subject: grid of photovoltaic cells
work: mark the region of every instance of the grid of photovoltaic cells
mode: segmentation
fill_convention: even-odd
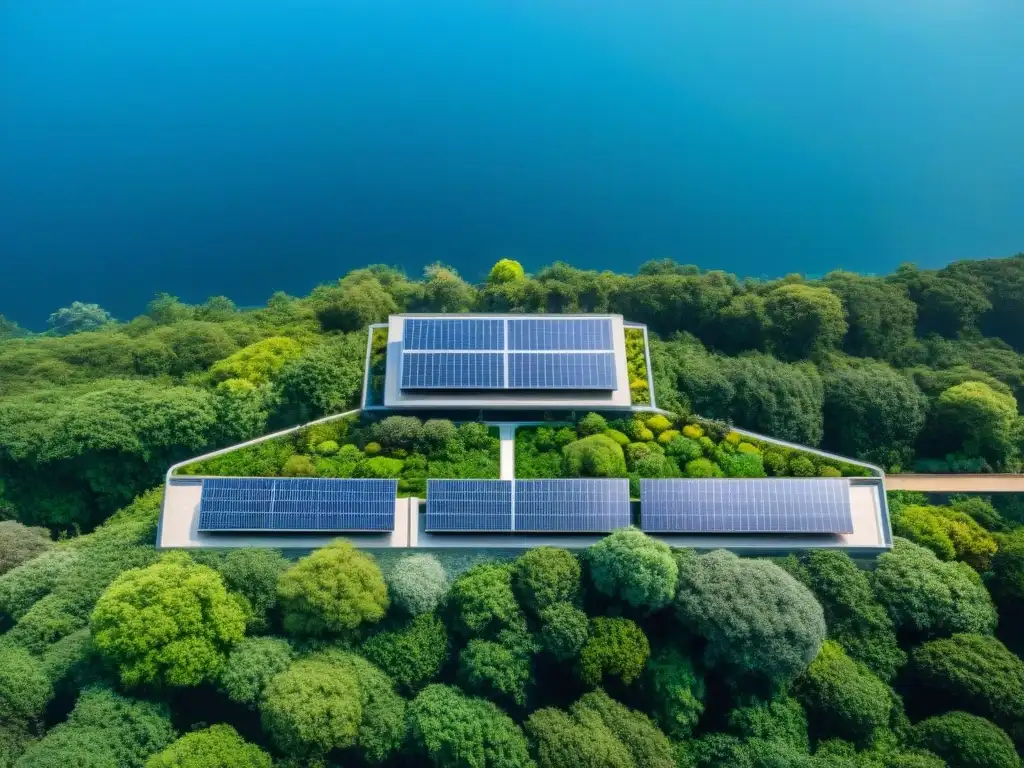
[[[430,479],[427,483],[427,497],[425,531],[430,532],[512,532],[513,480],[464,480]]]
[[[628,479],[538,479],[540,480],[515,480],[514,527],[517,532],[605,533],[631,524],[630,508],[629,483]]]
[[[641,529],[653,533],[819,533],[824,534],[853,533],[853,524],[848,480],[833,478],[795,478],[791,479],[641,479]]]
[[[406,389],[501,389],[505,387],[504,353],[429,352],[403,353],[402,361],[401,388]]]
[[[394,529],[397,480],[290,478],[203,478],[198,531],[213,532],[386,532]]]
[[[616,389],[615,355],[611,352],[572,353],[508,353],[508,389],[561,389],[612,390]]]
[[[508,349],[526,351],[569,351],[580,350],[611,351],[613,347],[612,342],[611,321],[606,318],[578,318],[564,319],[542,318],[508,319]]]
[[[408,318],[404,320],[403,343],[406,350],[441,350],[500,351],[505,349],[504,329],[505,319],[468,318]]]

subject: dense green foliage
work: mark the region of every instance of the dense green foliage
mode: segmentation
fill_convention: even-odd
[[[245,742],[231,726],[223,725],[216,725],[209,728],[188,734],[179,739],[164,750],[150,758],[145,764],[145,768],[271,768],[272,762],[270,756],[257,746]]]

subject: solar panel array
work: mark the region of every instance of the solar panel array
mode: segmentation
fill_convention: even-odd
[[[426,532],[509,532],[513,530],[513,480],[466,480],[428,479],[427,484],[427,505],[425,526]]]
[[[205,478],[202,485],[198,531],[207,532],[386,532],[394,529],[397,481],[372,479],[261,478]]]
[[[515,481],[515,516],[514,527],[517,532],[546,532],[605,533],[631,524],[629,485],[628,479],[539,479]]]
[[[834,478],[796,478],[790,479],[641,479],[641,529],[652,533],[853,533],[853,524],[848,481]]]
[[[616,386],[616,369],[611,320],[605,317],[583,318],[409,318],[404,319],[400,385],[402,389],[430,390],[443,389],[614,390]]]

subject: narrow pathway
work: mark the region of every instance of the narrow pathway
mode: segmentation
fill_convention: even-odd
[[[1024,492],[1024,475],[1020,474],[886,474],[885,479],[885,486],[888,491],[898,490],[943,493],[980,493],[1003,492]]]
[[[514,438],[516,425],[512,424],[503,424],[499,426],[500,446],[500,472],[499,477],[503,480],[511,480],[515,479],[515,442]]]

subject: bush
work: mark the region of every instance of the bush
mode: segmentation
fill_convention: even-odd
[[[37,720],[42,714],[53,693],[50,682],[41,663],[24,649],[11,645],[2,645],[0,649],[0,724],[7,726],[26,726]]]
[[[580,654],[579,666],[580,678],[587,686],[600,686],[606,678],[617,678],[627,685],[637,679],[642,672],[650,652],[648,640],[641,628],[635,622],[622,618],[595,617],[591,622],[589,637]]]
[[[810,715],[812,729],[821,739],[833,737],[846,739],[865,747],[871,744],[876,730],[887,726],[894,702],[892,693],[886,684],[873,675],[865,666],[849,658],[838,644],[830,641],[825,643],[820,652],[802,676],[795,681],[794,693],[802,701]]]
[[[763,455],[763,463],[770,476],[783,477],[788,474],[788,464],[785,455],[777,451],[766,450]]]
[[[589,413],[577,422],[577,432],[580,437],[585,437],[603,433],[608,427],[606,420],[598,414],[594,413]]]
[[[673,461],[661,453],[655,451],[651,451],[636,461],[634,465],[634,470],[639,477],[652,478],[665,478],[676,477],[680,475],[678,467]]]
[[[363,450],[366,456],[371,457],[377,456],[381,452],[382,448],[380,444],[376,442],[370,442],[366,444]]]
[[[997,548],[994,538],[968,515],[941,507],[912,505],[899,508],[892,516],[893,532],[931,550],[942,560],[962,560],[981,572],[988,570]]]
[[[257,746],[242,739],[232,726],[221,724],[187,734],[173,743],[163,751],[151,757],[145,764],[145,768],[271,768],[272,762],[270,756]]]
[[[220,687],[231,700],[254,709],[270,680],[289,666],[295,654],[290,644],[284,639],[275,637],[256,637],[245,639],[236,646],[229,655],[220,677]]]
[[[653,610],[668,604],[674,596],[677,577],[677,565],[667,544],[650,537],[635,528],[622,528],[603,538],[589,549],[590,575],[597,590],[606,596],[622,600],[634,607]]]
[[[780,694],[767,701],[756,700],[749,704],[735,708],[729,713],[728,726],[731,732],[744,739],[756,739],[771,743],[790,745],[801,752],[806,753],[810,742],[807,717],[803,707],[798,700],[787,694]]]
[[[242,639],[245,629],[245,612],[240,600],[226,590],[221,576],[208,567],[194,564],[185,553],[176,552],[145,568],[126,571],[118,576],[98,600],[90,620],[94,646],[119,667],[121,682],[128,686],[151,684],[177,686],[193,686],[217,678],[232,646]]]
[[[249,630],[260,633],[270,628],[270,616],[277,604],[276,588],[279,577],[288,566],[288,562],[277,550],[246,548],[230,550],[220,563],[216,566],[227,587],[243,596],[252,610],[248,622]]]
[[[609,730],[618,741],[625,746],[636,766],[644,766],[648,768],[675,768],[672,745],[647,715],[630,709],[611,698],[601,689],[583,695],[569,710],[579,722],[594,727],[599,723]]]
[[[500,259],[492,268],[489,274],[488,280],[490,283],[499,284],[517,281],[525,279],[525,272],[521,264],[517,261],[510,259]]]
[[[282,477],[316,477],[316,469],[315,465],[310,457],[304,455],[296,454],[287,459],[280,472]]]
[[[736,447],[737,453],[756,454],[760,455],[761,452],[759,448],[753,444],[748,442],[740,442]]]
[[[668,418],[661,414],[657,414],[648,418],[644,421],[644,425],[656,435],[661,433],[671,428],[671,422]]]
[[[450,589],[449,600],[455,628],[464,636],[496,636],[499,631],[522,621],[522,617],[511,586],[512,577],[510,566],[493,563],[484,563],[473,567],[457,578]]]
[[[48,531],[44,528],[29,528],[15,521],[5,520],[0,522],[0,575],[5,574],[15,567],[37,556],[52,545]]]
[[[643,687],[646,698],[652,703],[651,711],[661,728],[673,739],[684,740],[690,737],[704,711],[704,702],[706,691],[703,678],[695,669],[689,658],[672,647],[666,647],[653,656],[646,665],[643,681]]]
[[[789,474],[795,477],[815,477],[816,471],[813,462],[808,457],[800,455],[790,456],[788,464]]]
[[[423,437],[423,426],[421,420],[414,416],[404,416],[396,415],[387,417],[371,426],[369,431],[372,440],[386,449],[402,448],[408,450],[413,450]]]
[[[760,478],[766,476],[762,458],[759,454],[739,453],[725,456],[721,463],[722,469],[728,477],[739,478]]]
[[[410,741],[413,752],[426,758],[437,767],[456,765],[478,768],[529,768],[533,766],[526,739],[518,725],[493,704],[482,699],[467,697],[456,688],[443,685],[429,685],[409,705],[409,725]]]
[[[539,768],[635,768],[635,762],[627,747],[612,734],[602,721],[584,715],[583,723],[565,711],[546,707],[532,713],[525,725]]]
[[[356,465],[353,475],[358,478],[383,479],[396,479],[400,477],[405,463],[400,459],[380,456],[376,456],[360,462]]]
[[[581,610],[568,603],[556,603],[546,607],[540,612],[541,626],[541,641],[543,648],[559,661],[566,661],[577,657],[588,639],[589,623],[587,615]]]
[[[724,476],[724,473],[720,467],[709,459],[704,458],[700,458],[688,462],[685,466],[685,475],[690,478],[719,478]]]
[[[500,643],[476,638],[469,641],[459,657],[458,680],[466,691],[501,701],[505,701],[525,707],[528,687],[532,683],[530,657]]]
[[[458,431],[458,437],[466,448],[470,450],[481,450],[489,448],[496,439],[491,436],[487,427],[483,424],[476,422],[468,422],[459,426]],[[567,428],[559,431],[575,437],[571,430]]]
[[[512,574],[512,585],[521,605],[536,614],[540,613],[546,608],[558,602],[573,602],[579,598],[581,573],[580,564],[576,557],[566,550],[549,547],[539,547],[527,551],[514,562]]]
[[[627,474],[622,448],[613,440],[602,434],[595,434],[569,444],[563,448],[563,466],[567,477],[623,477]]]
[[[278,586],[278,595],[283,615],[283,626],[289,633],[312,636],[351,633],[368,624],[375,623],[383,618],[389,605],[387,589],[379,568],[371,557],[356,550],[349,541],[337,540],[302,559],[290,569],[282,574]]]
[[[630,438],[622,432],[615,429],[605,429],[602,434],[615,441],[619,445],[624,447],[630,442]]]
[[[457,429],[451,421],[444,419],[429,419],[423,425],[420,436],[420,444],[424,452],[429,456],[443,455],[449,447],[456,443],[458,436]]]
[[[335,440],[327,440],[316,444],[315,449],[316,453],[322,456],[333,456],[340,452],[340,445]]]
[[[676,609],[679,620],[708,640],[703,656],[708,666],[739,674],[760,676],[775,684],[786,683],[801,673],[817,654],[825,638],[826,627],[822,608],[809,590],[776,565],[768,561],[743,559],[723,549],[703,555],[686,554],[678,558],[679,574]]]
[[[702,450],[699,444],[694,440],[680,435],[676,435],[665,446],[665,454],[674,458],[682,465],[702,457]]]
[[[681,436],[680,432],[677,430],[670,429],[663,432],[656,437],[659,444],[666,445],[674,439]]]
[[[397,563],[388,579],[391,597],[395,604],[413,616],[431,612],[436,608],[447,590],[447,576],[440,562],[432,555],[421,554],[404,557]]]
[[[825,465],[820,468],[819,476],[825,478],[837,478],[842,477],[842,472],[837,468],[829,465]]]
[[[704,436],[704,431],[698,424],[689,424],[683,427],[682,432],[683,436],[692,440],[698,440]]]
[[[944,759],[948,764],[957,768],[1019,768],[1021,763],[1011,740],[1003,730],[987,720],[962,712],[950,712],[921,722],[914,727],[913,738],[917,744]]]
[[[428,612],[418,616],[406,627],[397,630],[381,632],[371,637],[363,644],[362,652],[369,660],[388,673],[398,685],[410,693],[414,693],[436,678],[448,657],[449,648],[447,631],[440,619]]]
[[[946,639],[933,640],[918,647],[912,652],[910,672],[914,687],[913,692],[924,703],[936,709],[963,709],[992,720],[1009,731],[1018,745],[1024,743],[1024,662],[995,638],[970,634],[958,634]]]
[[[978,574],[966,564],[940,561],[933,552],[903,539],[896,539],[891,551],[880,556],[873,577],[873,586],[877,599],[887,609],[898,631],[912,637],[928,638],[963,632],[992,633],[996,623],[996,613],[990,597]]]
[[[1018,531],[1010,535],[1001,538],[999,548],[992,559],[992,578],[989,584],[992,593],[997,599],[1005,601],[1010,600],[1016,601],[1024,600],[1024,531]]]

